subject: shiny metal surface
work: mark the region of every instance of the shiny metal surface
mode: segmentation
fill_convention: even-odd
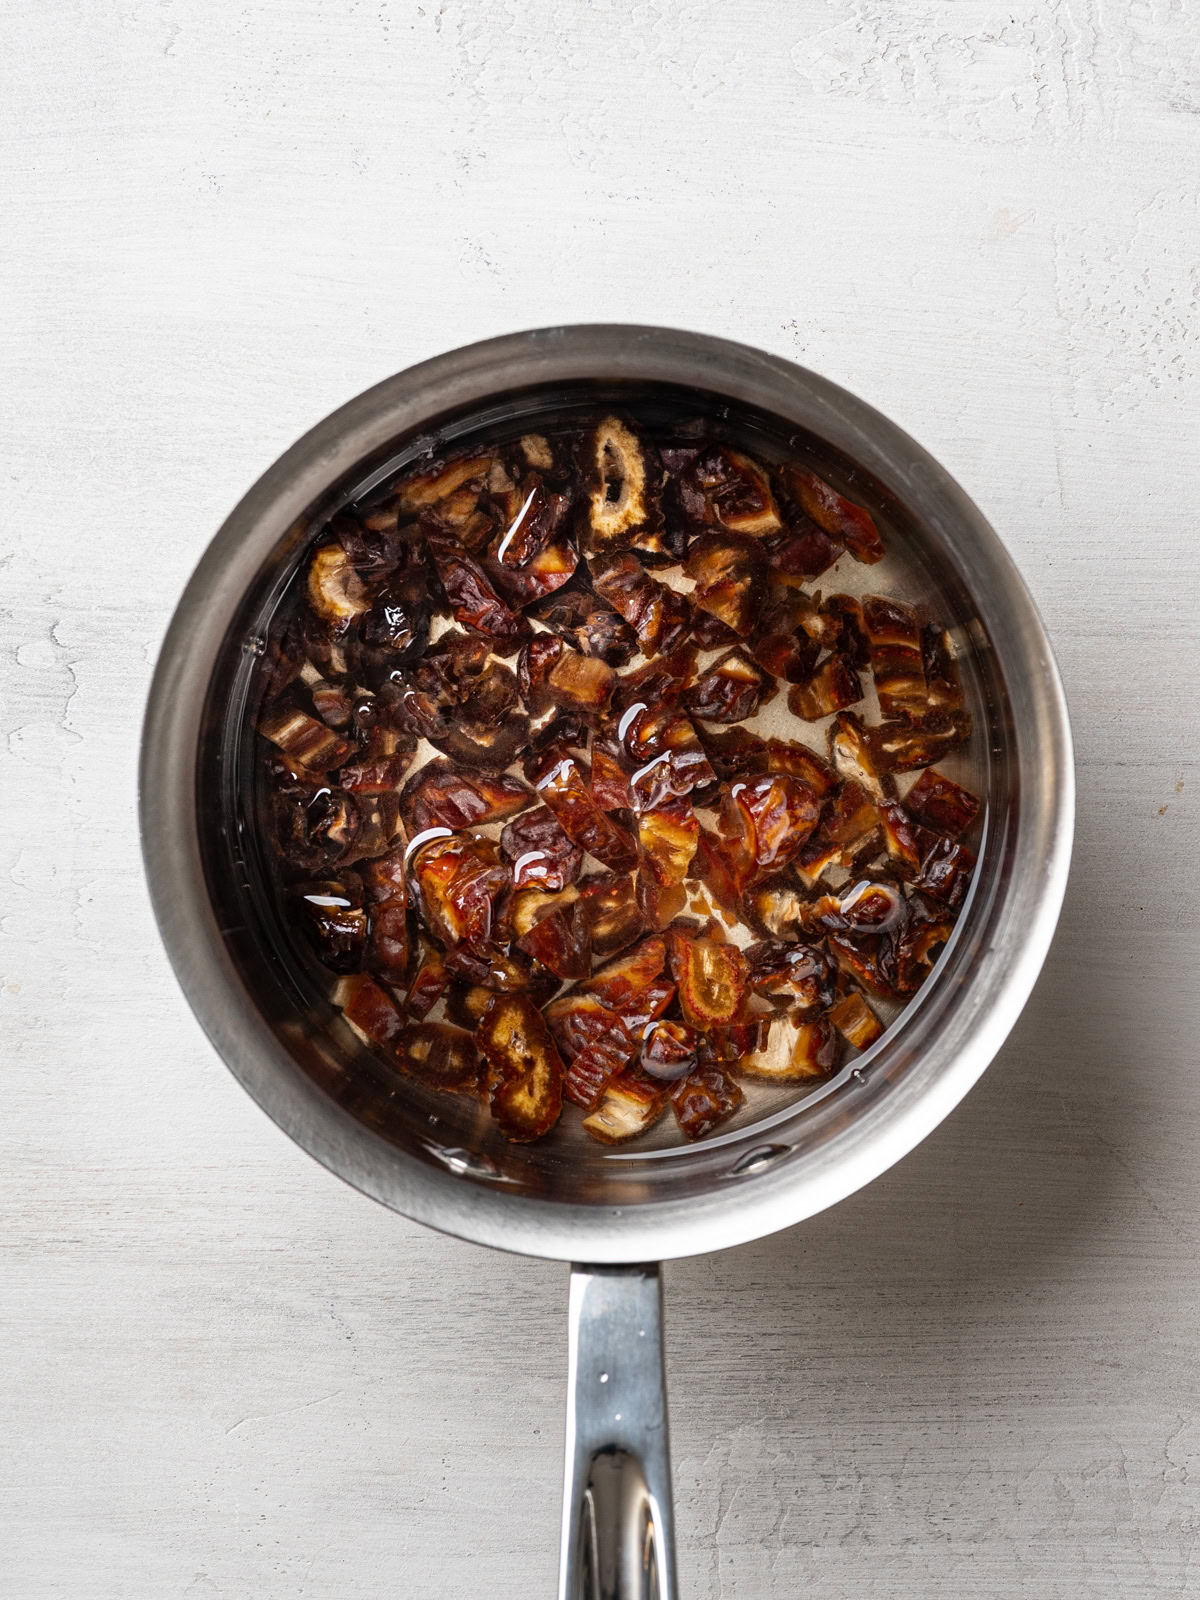
[[[311,1154],[356,1187],[417,1220],[489,1245],[563,1259],[621,1263],[722,1248],[798,1222],[870,1181],[926,1135],[956,1104],[993,1057],[1026,1000],[1052,935],[1066,880],[1074,815],[1070,736],[1059,678],[1035,609],[1000,541],[961,489],[914,441],[863,402],[805,369],[740,345],[667,329],[586,325],[513,335],[453,352],[393,377],[325,420],[270,469],[225,522],[188,585],[164,642],[148,706],[141,766],[141,823],[151,893],[165,943],[187,997],[220,1054],[261,1106]],[[843,478],[870,501],[907,557],[904,593],[930,598],[966,644],[989,824],[973,897],[931,983],[837,1092],[742,1124],[701,1146],[637,1153],[498,1146],[482,1119],[382,1088],[337,1029],[316,1028],[279,963],[252,896],[242,820],[231,802],[243,652],[317,520],[424,447],[461,437],[473,417],[537,419],[580,392],[614,401],[669,390],[704,409],[766,416],[788,447],[845,463]]]
[[[559,1600],[676,1600],[674,1528],[662,1338],[662,1301],[659,1268],[654,1264],[619,1267],[573,1267],[570,1281],[568,1394]]]

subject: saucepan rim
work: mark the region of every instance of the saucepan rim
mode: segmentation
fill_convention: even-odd
[[[352,1186],[423,1224],[489,1246],[551,1258],[614,1263],[670,1258],[738,1244],[803,1220],[871,1181],[921,1141],[957,1105],[999,1049],[1028,998],[1052,938],[1067,881],[1074,822],[1074,775],[1068,713],[1052,650],[1035,607],[1001,540],[961,488],[925,450],[882,414],[828,379],[748,346],[683,330],[616,324],[585,324],[520,332],[460,348],[405,370],[352,400],[318,424],[268,469],[226,520],[196,567],[165,634],[147,705],[140,764],[140,828],[151,897],[164,943],[186,997],[214,1047],[250,1094],[289,1136]],[[518,388],[589,379],[658,383],[719,394],[779,415],[827,440],[955,539],[970,556],[973,594],[986,594],[988,619],[1020,696],[1018,853],[1000,937],[971,983],[967,1033],[939,1058],[938,1045],[892,1092],[798,1164],[769,1167],[750,1182],[628,1206],[585,1205],[512,1193],[418,1161],[345,1112],[302,1071],[253,1003],[227,950],[206,888],[195,809],[201,714],[221,643],[259,565],[289,527],[356,463],[427,420]]]

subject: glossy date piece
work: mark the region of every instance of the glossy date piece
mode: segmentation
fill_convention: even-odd
[[[530,614],[584,655],[596,658],[615,668],[625,665],[638,651],[637,637],[628,623],[590,591],[571,587],[534,606]]]
[[[347,974],[360,971],[367,933],[367,921],[363,903],[362,885],[356,874],[345,873],[336,879],[304,884],[297,889],[296,894],[303,926],[322,963],[333,972]]]
[[[369,924],[365,960],[368,970],[393,986],[403,987],[407,980],[410,954],[408,923],[408,902],[404,850],[401,845],[381,857],[362,863],[361,872]]]
[[[777,693],[776,681],[742,650],[738,648],[730,651],[716,662],[685,692],[682,702],[684,709],[694,716],[709,721],[728,724],[739,723],[756,714]]]
[[[667,943],[661,936],[653,935],[642,940],[638,945],[613,959],[578,986],[581,992],[593,995],[608,1009],[620,1012],[633,1002],[640,993],[659,978],[667,963]]]
[[[686,798],[673,797],[639,813],[637,817],[638,840],[642,861],[658,885],[666,887],[683,883],[697,849],[699,824],[691,804]]]
[[[894,982],[895,964],[892,954],[892,942],[888,937],[852,935],[832,932],[827,935],[827,945],[840,970],[862,987],[883,998],[895,999],[898,992]]]
[[[396,1055],[401,1068],[430,1087],[446,1092],[480,1095],[483,1089],[483,1064],[471,1032],[447,1023],[420,1022],[406,1027]]]
[[[670,934],[668,938],[671,972],[677,986],[679,1004],[685,1021],[698,1028],[705,1028],[734,1021],[741,1009],[748,987],[748,969],[742,952],[735,946],[707,938],[690,938],[681,934]]]
[[[630,874],[604,873],[587,876],[579,882],[580,900],[591,929],[593,954],[601,959],[626,948],[646,930],[646,923],[638,904],[635,880]]]
[[[665,1088],[636,1071],[626,1071],[608,1084],[596,1109],[583,1119],[582,1126],[591,1137],[606,1145],[615,1145],[636,1137],[650,1128],[665,1111],[667,1099]]]
[[[842,542],[858,562],[873,564],[884,557],[884,547],[873,519],[866,509],[844,498],[825,481],[806,468],[796,464],[781,469],[781,476],[789,492],[822,531]]]
[[[758,884],[745,892],[742,905],[746,920],[773,940],[793,940],[806,935],[809,902],[795,878],[788,874],[782,874]]]
[[[746,952],[750,973],[750,988],[775,1004],[784,1004],[806,1018],[828,1008],[834,997],[836,974],[834,963],[819,945],[765,942],[750,947]]]
[[[662,469],[655,451],[626,423],[612,415],[605,417],[589,435],[581,452],[586,496],[586,527],[590,549],[596,552],[624,551],[635,545],[651,551],[659,551],[662,522],[660,495]]]
[[[775,1013],[758,1015],[747,1021],[721,1025],[697,1033],[698,1063],[701,1067],[734,1067],[745,1055],[765,1049],[775,1018]]]
[[[322,871],[350,852],[362,828],[362,817],[354,798],[344,790],[328,784],[317,785],[297,779],[284,779],[271,795],[271,815],[277,851],[288,867],[306,873]]]
[[[766,541],[771,577],[775,586],[790,589],[800,589],[820,576],[837,562],[846,547],[841,539],[833,539],[814,522],[801,514],[790,518],[785,530]]]
[[[712,444],[701,450],[687,469],[687,478],[700,492],[706,504],[705,522],[719,524],[733,532],[759,537],[778,531],[782,524],[767,474],[761,465],[750,457],[723,444]]]
[[[788,707],[792,714],[804,720],[815,721],[859,702],[864,697],[860,676],[843,656],[830,654],[806,682],[794,684],[788,693]]]
[[[585,656],[565,646],[563,653],[550,669],[548,683],[551,702],[561,708],[576,711],[586,717],[595,718],[605,710],[612,695],[615,674],[612,668],[598,658]]]
[[[630,784],[630,773],[623,759],[620,748],[614,739],[597,736],[591,743],[591,789],[597,804],[605,811],[632,810],[635,803]]]
[[[370,977],[360,975],[342,979],[335,994],[335,1003],[341,1007],[344,1019],[358,1037],[369,1046],[381,1048],[394,1056],[406,1025],[403,1013],[391,995]]]
[[[697,837],[697,848],[689,876],[701,882],[714,903],[733,916],[740,916],[742,896],[754,871],[754,864],[737,842],[723,839],[702,826]]]
[[[690,597],[691,604],[709,613],[741,638],[751,635],[759,623],[767,600],[768,563],[762,544],[752,536],[727,532],[712,532],[701,536],[691,547],[684,565],[685,575],[694,580],[696,586]]]
[[[884,1028],[859,991],[852,990],[836,1002],[829,1011],[829,1020],[850,1046],[859,1051],[864,1051],[882,1035]]]
[[[820,647],[799,624],[795,606],[786,602],[777,602],[771,606],[760,620],[748,647],[755,662],[766,672],[789,683],[800,683],[808,680],[818,662]]]
[[[897,884],[863,879],[840,895],[825,895],[812,902],[807,913],[808,922],[814,931],[833,931],[852,935],[886,933],[900,924],[906,915],[906,904]]]
[[[371,732],[366,749],[358,758],[343,765],[338,774],[341,787],[354,794],[379,795],[397,792],[415,755],[416,741],[410,734],[387,727],[377,727]]]
[[[951,717],[964,712],[963,695],[954,653],[948,633],[935,623],[927,623],[921,629],[921,645],[926,684],[925,718],[936,722],[941,717]]]
[[[639,668],[617,675],[614,685],[612,708],[614,716],[621,716],[633,707],[663,709],[675,707],[693,679],[697,658],[696,646],[689,642],[677,646],[671,651],[656,657]]]
[[[879,771],[873,739],[857,715],[844,711],[837,715],[828,730],[830,757],[834,769],[843,780],[854,780],[877,802],[881,804],[894,798],[895,789],[890,777]]]
[[[638,1040],[630,1034],[620,1021],[614,1017],[609,1029],[589,1041],[575,1056],[565,1071],[563,1087],[564,1097],[589,1112],[597,1106],[607,1086],[638,1054]]]
[[[468,836],[454,836],[435,839],[420,847],[411,860],[411,870],[416,881],[427,926],[446,945],[467,944],[478,949],[489,944],[495,920],[495,901],[509,885],[509,872],[500,862],[496,846],[489,841]]]
[[[331,543],[318,548],[311,559],[306,586],[306,596],[313,613],[324,621],[337,626],[349,623],[366,611],[371,603],[369,593],[341,543]]]
[[[497,505],[502,515],[502,527],[493,544],[493,559],[498,566],[514,571],[525,568],[542,552],[556,542],[565,530],[571,507],[570,497],[546,487],[538,473],[532,473],[497,498]]]
[[[920,867],[913,881],[914,887],[950,907],[957,907],[963,899],[969,886],[976,862],[974,854],[965,846],[943,836],[930,836],[927,830],[920,829],[923,852]]]
[[[495,458],[490,452],[470,452],[447,460],[437,459],[421,469],[406,473],[395,485],[396,502],[403,512],[413,516],[426,508],[440,506],[464,489],[482,492]]]
[[[638,766],[629,783],[636,807],[649,808],[670,796],[684,796],[706,791],[717,779],[693,723],[683,712],[676,710],[653,711],[648,709],[622,719],[625,730],[625,749]]]
[[[518,947],[560,979],[571,980],[585,978],[590,974],[592,949],[590,926],[581,905],[577,901],[567,906],[559,906],[535,922],[517,941]]]
[[[543,805],[519,815],[506,825],[500,836],[500,846],[503,857],[512,864],[513,886],[517,889],[533,887],[558,892],[577,882],[584,853],[563,831],[553,814]]]
[[[953,931],[954,917],[946,909],[915,903],[910,903],[910,917],[893,941],[889,963],[890,979],[900,996],[915,993],[928,976],[941,950]]]
[[[698,1044],[696,1032],[682,1023],[660,1019],[649,1028],[641,1044],[639,1063],[644,1073],[658,1081],[673,1082],[688,1075],[696,1068]]]
[[[895,802],[888,802],[878,808],[884,841],[892,867],[901,877],[912,878],[919,871],[924,851],[920,835],[921,831],[902,806]]]
[[[405,1010],[412,1019],[420,1021],[426,1017],[445,993],[450,982],[450,975],[440,950],[426,944],[420,965],[406,995]]]
[[[498,654],[508,654],[518,649],[528,636],[528,624],[501,599],[478,561],[472,557],[454,535],[426,522],[422,529],[453,615],[460,623],[487,637]]]
[[[821,814],[820,831],[829,842],[838,847],[840,864],[850,869],[877,853],[884,843],[880,809],[863,787],[853,780],[848,780],[826,802]]]
[[[836,1068],[841,1054],[841,1039],[826,1016],[806,1020],[798,1014],[790,1013],[774,1019],[765,1049],[749,1053],[739,1061],[738,1070],[746,1076],[778,1082],[796,1082],[828,1078]]]
[[[483,570],[498,593],[511,609],[517,611],[554,594],[571,580],[579,565],[579,553],[568,539],[557,540],[538,551],[523,567],[515,568],[506,565],[497,558],[501,542],[498,536],[480,557]]]
[[[582,763],[570,755],[559,756],[551,750],[532,779],[539,797],[555,816],[563,830],[576,844],[616,871],[631,871],[637,862],[637,851],[633,839],[598,806],[590,790],[588,772]]]
[[[975,795],[931,767],[924,771],[905,797],[904,805],[913,818],[930,829],[957,839],[970,828],[979,813],[981,802]]]
[[[721,809],[720,824],[723,835],[737,842],[745,856],[759,869],[780,869],[793,859],[816,827],[822,809],[817,795],[801,780],[781,775],[756,778],[733,784],[726,792]]]
[[[884,718],[919,721],[927,709],[927,694],[919,622],[912,608],[900,602],[880,596],[867,596],[862,603],[863,626],[868,640],[872,674]]]
[[[889,721],[867,731],[878,771],[891,773],[914,770],[929,766],[966,742],[971,730],[970,717],[964,712],[955,712],[914,724],[898,721]]]
[[[491,1114],[502,1134],[512,1142],[527,1142],[545,1136],[558,1120],[562,1105],[563,1064],[541,1014],[526,994],[498,994],[481,1017],[475,1039],[486,1060]]]
[[[353,752],[353,745],[322,722],[295,708],[285,707],[270,712],[260,720],[259,731],[291,761],[302,766],[312,773],[320,774],[340,766]]]
[[[473,771],[448,760],[440,759],[428,763],[410,778],[401,795],[401,811],[413,836],[431,827],[448,827],[456,831],[510,818],[533,804],[532,792],[517,779],[507,774]]]
[[[631,553],[590,557],[588,562],[595,591],[633,627],[642,651],[647,657],[672,650],[685,639],[691,623],[691,608],[684,597],[651,577]]]
[[[536,776],[544,770],[551,757],[556,760],[570,757],[573,749],[586,749],[590,735],[590,729],[586,721],[575,712],[559,712],[528,738],[526,751],[522,759],[522,769],[528,782],[533,782]]]
[[[390,666],[400,666],[419,659],[428,645],[434,604],[431,572],[422,547],[409,543],[403,562],[376,594],[369,609],[362,618],[359,630],[359,653],[369,658],[376,657]]]
[[[705,1137],[735,1114],[744,1101],[743,1091],[719,1067],[709,1066],[696,1069],[671,1089],[670,1095],[672,1107],[680,1130],[689,1141],[696,1141]]]

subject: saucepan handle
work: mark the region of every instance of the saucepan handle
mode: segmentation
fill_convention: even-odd
[[[571,1267],[569,1369],[566,1422],[566,1450],[559,1600],[677,1600],[673,1513],[662,1336],[662,1298],[658,1264]]]

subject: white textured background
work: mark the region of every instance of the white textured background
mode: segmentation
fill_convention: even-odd
[[[729,335],[799,359],[862,393],[933,449],[982,505],[1016,553],[1055,639],[1075,717],[1080,781],[1078,852],[1061,931],[1035,999],[996,1065],[945,1127],[872,1188],[800,1229],[666,1272],[682,1568],[687,1600],[1200,1594],[1198,907],[1197,425],[1200,395],[1200,12],[1193,0],[701,0],[681,5],[605,0],[5,0],[0,5],[0,279],[2,1188],[0,1346],[0,1589],[14,1600],[458,1596],[527,1600],[554,1583],[564,1351],[565,1271],[433,1237],[353,1195],[287,1143],[234,1084],[185,1010],[153,931],[135,842],[134,755],[149,670],[174,601],[207,540],[247,485],[296,435],[363,387],[433,352],[495,332],[565,320],[657,320]]]

